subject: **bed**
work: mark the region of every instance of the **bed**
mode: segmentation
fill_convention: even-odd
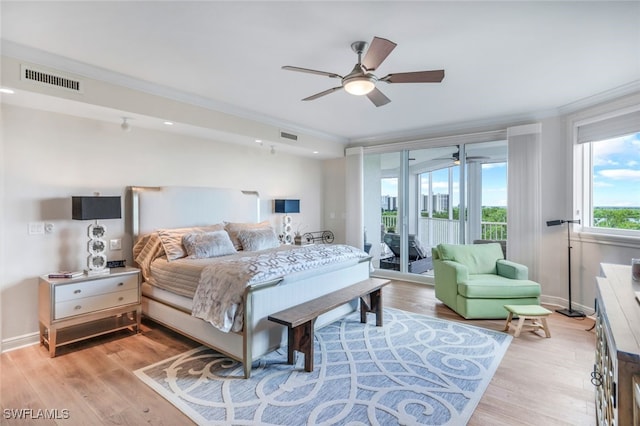
[[[268,315],[334,291],[368,278],[370,271],[370,257],[359,249],[341,245],[323,245],[300,247],[280,246],[264,250],[250,251],[243,250],[209,259],[194,255],[173,258],[173,248],[164,246],[158,250],[154,239],[162,232],[174,236],[176,230],[190,229],[189,234],[177,233],[186,245],[190,240],[184,238],[207,236],[218,238],[220,224],[231,225],[235,224],[263,229],[270,227],[260,220],[261,201],[258,192],[218,188],[190,187],[131,187],[131,226],[134,244],[133,258],[143,275],[142,293],[143,315],[242,363],[244,377],[250,377],[253,362],[287,342],[286,328],[267,320]],[[246,284],[239,290],[216,290],[217,281],[223,281],[223,277],[234,274],[235,265],[243,271],[240,275],[249,277]],[[316,327],[321,327],[357,310],[357,303],[353,301],[321,316],[316,322]],[[312,252],[317,252],[310,265],[303,268],[296,266],[286,270],[267,271],[263,265],[280,262],[296,263],[293,259],[312,256]],[[210,305],[217,305],[229,292],[234,294],[230,305],[211,316]],[[258,233],[228,231],[235,248],[239,248],[239,237]],[[327,257],[335,252],[340,257],[332,261]],[[262,266],[259,272],[254,271],[256,263]],[[251,266],[241,266],[247,261],[251,262]]]

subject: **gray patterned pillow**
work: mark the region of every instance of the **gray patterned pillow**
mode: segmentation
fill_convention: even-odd
[[[183,228],[165,229],[159,229],[158,234],[161,240],[168,261],[170,261],[184,257],[187,255],[183,242],[183,236],[191,233],[200,232],[207,232],[224,230],[224,224],[220,223],[212,225]]]
[[[197,259],[206,258],[217,257],[237,253],[227,232],[223,230],[210,232],[200,232],[185,234],[181,240],[186,250],[188,257]]]
[[[280,246],[280,242],[273,229],[270,226],[269,228],[253,229],[246,229],[238,232],[238,239],[245,251],[255,251],[278,247]]]
[[[243,250],[243,247],[238,237],[238,233],[244,230],[259,229],[271,229],[271,224],[267,221],[256,223],[245,223],[225,222],[224,228],[228,233],[233,244],[236,250]]]

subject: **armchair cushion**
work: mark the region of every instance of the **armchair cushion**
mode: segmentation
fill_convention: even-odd
[[[484,244],[480,250],[478,246],[468,245],[438,244],[439,257],[443,260],[451,260],[465,265],[468,269],[468,274],[497,274],[497,268],[496,264],[498,260],[503,260],[504,258],[501,246],[497,243]]]
[[[468,277],[466,281],[458,284],[457,289],[458,294],[466,298],[501,299],[506,299],[528,297],[536,297],[540,296],[540,288],[539,284],[528,280],[515,280],[491,274],[475,274]]]

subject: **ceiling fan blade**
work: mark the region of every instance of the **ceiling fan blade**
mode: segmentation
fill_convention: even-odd
[[[397,44],[386,39],[377,37],[374,37],[362,62],[362,66],[368,71],[373,71],[379,67],[380,65],[397,45]]]
[[[409,72],[403,73],[392,73],[378,80],[380,81],[384,81],[388,83],[434,83],[441,82],[444,77],[444,70],[434,70],[430,71]]]
[[[342,89],[342,86],[338,86],[333,88],[332,88],[318,93],[303,99],[301,100],[306,101],[314,100],[321,97],[332,93],[338,90]]]
[[[337,74],[328,72],[310,69],[292,66],[282,66],[282,69],[287,70],[301,72],[309,73],[314,74],[326,76],[332,78],[337,78],[342,79],[343,77]]]
[[[387,104],[392,101],[382,93],[379,89],[375,88],[373,90],[366,95],[375,105],[377,107],[379,107]]]

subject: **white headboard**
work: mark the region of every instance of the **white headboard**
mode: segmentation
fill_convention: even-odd
[[[215,224],[225,221],[232,222],[258,222],[260,218],[260,203],[259,194],[255,191],[245,191],[222,188],[194,187],[164,186],[166,187],[131,187],[132,201],[132,228],[134,240],[139,236],[153,231],[160,228],[173,228]]]

